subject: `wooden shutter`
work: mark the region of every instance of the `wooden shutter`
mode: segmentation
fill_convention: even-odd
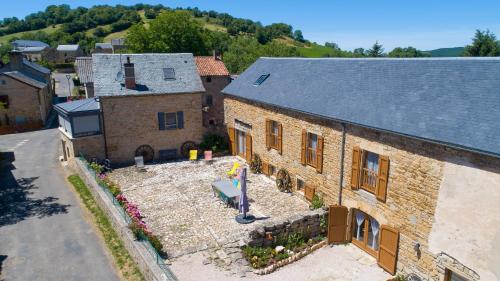
[[[266,118],[265,129],[266,136],[265,134],[266,140],[266,147],[269,151],[271,144],[271,120],[267,119]]]
[[[306,165],[306,160],[307,142],[307,131],[303,129],[302,132],[302,136],[301,153],[301,163],[302,165]]]
[[[353,152],[352,160],[351,179],[351,189],[359,189],[360,168],[361,162],[361,149],[358,147],[354,147]]]
[[[379,156],[378,171],[376,194],[377,199],[381,201],[386,201],[387,188],[389,169],[389,158],[386,156],[381,156],[383,155]]]
[[[304,189],[304,196],[308,201],[312,201],[313,198],[315,194],[315,188],[308,185],[306,185]]]
[[[316,164],[316,170],[318,173],[322,173],[323,163],[323,153],[324,139],[322,136],[318,136],[317,142],[316,159],[317,163]]]
[[[388,272],[393,275],[396,273],[397,258],[399,238],[399,232],[396,230],[386,225],[382,225],[380,229],[380,238],[378,258],[377,260],[379,265]]]
[[[281,122],[278,126],[278,150],[279,154],[282,154],[282,126]]]
[[[266,162],[262,162],[262,173],[268,176],[269,176],[269,167],[267,163]]]
[[[183,129],[184,127],[184,118],[183,111],[178,111],[177,114],[177,128],[179,129]]]
[[[236,155],[236,150],[235,133],[235,129],[231,127],[228,127],[228,128],[229,146],[231,154],[234,155]]]
[[[250,134],[246,134],[246,160],[249,164],[252,160],[252,136]]]
[[[344,243],[347,241],[346,238],[347,227],[348,207],[335,205],[329,207],[328,220],[328,243]]]
[[[163,112],[158,112],[158,122],[159,130],[165,130],[165,113]]]

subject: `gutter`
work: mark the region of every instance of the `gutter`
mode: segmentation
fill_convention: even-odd
[[[344,162],[345,154],[346,134],[346,125],[345,123],[341,123],[342,129],[342,136],[341,151],[340,170],[339,188],[338,201],[338,205],[342,207],[342,194],[344,182]]]
[[[108,153],[107,142],[105,126],[105,122],[103,108],[101,101],[102,100],[98,97],[97,97],[94,99],[98,102],[99,102],[100,111],[100,115],[102,119],[101,121],[102,123],[102,130],[104,141],[104,145],[105,159],[108,159]]]

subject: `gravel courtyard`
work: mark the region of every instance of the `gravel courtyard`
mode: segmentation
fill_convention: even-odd
[[[307,203],[295,195],[280,192],[276,187],[275,182],[263,175],[255,175],[248,171],[248,179],[247,183],[250,206],[250,213],[257,217],[257,221],[248,225],[240,225],[234,219],[239,210],[226,206],[218,198],[214,198],[212,191],[211,184],[214,180],[227,178],[226,172],[230,170],[235,160],[244,166],[244,162],[236,157],[228,156],[218,158],[211,164],[206,164],[202,161],[196,162],[185,161],[150,165],[146,165],[146,171],[139,171],[134,167],[121,168],[114,171],[109,176],[120,186],[125,196],[138,205],[148,226],[161,238],[169,257],[173,258],[203,250],[218,247],[238,240],[250,230],[260,223],[264,223],[269,220],[278,220],[306,212],[309,208]]]

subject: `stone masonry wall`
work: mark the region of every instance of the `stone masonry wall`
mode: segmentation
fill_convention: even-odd
[[[230,82],[230,76],[202,76],[201,78],[204,87],[206,91],[203,95],[203,106],[206,106],[206,96],[211,94],[212,98],[212,104],[209,108],[207,112],[203,112],[203,123],[205,127],[207,132],[213,132],[219,134],[225,133],[224,118],[224,97],[221,92]],[[215,119],[215,125],[213,126],[209,125],[209,120]]]
[[[433,223],[439,188],[442,180],[444,161],[454,161],[453,159],[463,158],[482,163],[482,167],[495,167],[500,162],[492,158],[399,136],[348,125],[346,131],[346,139],[342,195],[342,204],[349,208],[349,221],[351,225],[353,209],[359,209],[373,217],[381,224],[392,226],[400,232],[400,237],[397,268],[398,272],[413,272],[427,280],[443,280],[443,273],[438,270],[437,257],[428,250],[428,239]],[[316,118],[293,112],[225,96],[225,121],[228,126],[234,126],[234,120],[237,119],[251,125],[253,153],[259,154],[263,160],[279,168],[286,168],[292,176],[293,183],[299,177],[322,193],[327,205],[337,204],[339,195],[342,129],[339,123]],[[351,177],[352,151],[355,146],[382,155],[388,156],[390,161],[388,186],[386,203],[377,200],[374,195],[363,190],[351,190],[350,185]],[[313,167],[300,165],[301,149],[301,135],[302,129],[324,136],[323,173],[317,173]],[[268,150],[265,146],[265,118],[283,123],[283,155],[278,154],[274,149]],[[419,252],[414,249],[416,243],[420,244]]]
[[[202,126],[202,112],[201,93],[188,94],[180,94],[132,96],[116,97],[101,97],[101,106],[103,113],[104,127],[108,150],[108,158],[114,163],[133,163],[136,149],[142,145],[150,145],[154,150],[156,160],[159,156],[159,150],[168,149],[176,149],[179,155],[181,145],[186,141],[192,141],[199,143],[202,139],[204,130]],[[159,130],[158,119],[158,112],[176,112],[179,111],[184,111],[184,128],[173,130]]]
[[[70,159],[75,157],[79,157],[81,152],[88,160],[95,158],[102,160],[105,158],[104,145],[104,140],[103,135],[97,135],[84,137],[74,138],[70,138],[67,134],[60,130],[61,139],[63,143],[67,158]]]

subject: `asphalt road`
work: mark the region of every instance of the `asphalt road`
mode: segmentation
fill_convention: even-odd
[[[64,173],[58,162],[59,141],[57,128],[27,133],[0,136],[0,149],[6,157],[15,157],[15,161],[3,167],[0,176],[0,280],[120,280],[110,260],[90,223],[84,218],[87,214],[83,211],[76,194],[66,181]]]
[[[74,86],[73,80],[71,79],[70,78],[69,83],[66,77],[67,73],[53,73],[52,76],[55,81],[56,81],[55,88],[55,94],[60,97],[64,97],[71,96]],[[74,73],[70,73],[70,75],[74,76],[75,74]]]

